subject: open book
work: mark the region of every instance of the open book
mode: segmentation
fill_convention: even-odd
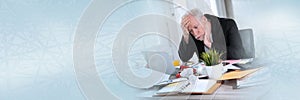
[[[171,80],[162,81],[160,82],[153,86],[161,86],[170,84],[179,82],[184,81],[188,81],[188,79],[186,78],[178,78],[174,79],[169,79]]]
[[[218,83],[217,80],[199,79],[196,80],[196,81],[192,83],[188,81],[184,81],[170,84],[164,87],[157,92],[156,91],[156,95],[170,95],[187,94],[212,94],[221,84],[222,83]]]

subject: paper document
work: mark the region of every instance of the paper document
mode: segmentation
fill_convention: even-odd
[[[175,78],[177,79],[172,79],[163,81],[155,85],[165,85],[169,84],[183,81],[187,81],[189,79],[185,78]]]
[[[198,79],[194,82],[196,83],[191,83],[188,81],[184,81],[170,84],[166,86],[159,90],[156,94],[167,94],[165,95],[172,94],[203,94],[209,94],[214,92],[220,85],[215,86],[217,82],[216,80],[200,79]],[[213,90],[209,90],[213,88],[211,87],[214,87]]]
[[[230,64],[235,64],[240,62],[242,60],[224,60],[226,61],[222,61]]]
[[[240,68],[235,66],[231,64],[227,65],[223,67],[227,69],[239,70]]]
[[[252,69],[241,71],[234,71],[226,73],[223,75],[222,76],[219,80],[224,80],[235,79],[239,79],[244,77],[262,68],[254,68],[256,69]]]
[[[214,80],[210,80],[204,79],[206,80],[196,80],[195,84],[191,84],[185,88],[182,92],[185,93],[193,93],[198,92],[196,93],[206,92],[217,82]]]
[[[246,59],[232,60],[228,60],[222,61],[230,64],[246,64],[253,61],[253,58],[248,58],[250,59]]]
[[[178,93],[182,91],[182,89],[189,85],[189,82],[187,81],[183,81],[181,82],[173,83],[166,86],[159,90],[157,93],[158,94],[173,93]]]

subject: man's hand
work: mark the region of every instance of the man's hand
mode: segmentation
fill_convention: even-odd
[[[205,34],[204,40],[204,44],[209,48],[211,48],[212,42],[211,44],[210,37],[211,36],[206,36]]]
[[[183,31],[183,34],[184,40],[187,44],[189,40],[189,33],[188,26],[190,23],[190,15],[187,15],[183,16],[181,23],[181,27]]]
[[[212,43],[211,38],[211,33],[212,35],[211,30],[211,23],[209,21],[205,20],[204,19],[203,25],[204,23],[205,28],[204,26],[205,30],[204,43],[208,48],[211,48]]]

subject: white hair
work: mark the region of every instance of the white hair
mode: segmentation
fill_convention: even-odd
[[[199,21],[204,14],[201,12],[202,11],[197,8],[195,8],[190,10],[189,10],[186,15],[191,15],[198,19]]]

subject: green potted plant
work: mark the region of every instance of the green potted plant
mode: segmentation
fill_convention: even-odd
[[[223,53],[220,53],[218,52],[214,49],[210,49],[209,51],[205,52],[204,51],[201,55],[201,58],[205,65],[205,67],[207,74],[208,75],[210,79],[218,79],[222,76],[223,72],[223,66],[221,62],[221,57]]]

